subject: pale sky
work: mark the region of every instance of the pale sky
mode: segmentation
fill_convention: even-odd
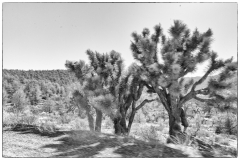
[[[205,32],[210,27],[213,31],[213,41],[211,49],[217,52],[220,58],[226,59],[232,56],[237,60],[237,3],[3,3],[3,69],[11,69],[38,70],[65,69],[64,65],[66,60],[72,60],[77,61],[80,59],[88,61],[85,51],[88,49],[102,53],[106,53],[114,50],[122,54],[127,66],[134,61],[132,55],[130,48],[131,34],[134,30],[141,34],[142,29],[146,27],[153,31],[155,25],[160,23],[166,36],[169,28],[172,25],[174,20],[182,20],[192,32],[196,27],[201,32]],[[205,66],[194,74],[201,75]]]

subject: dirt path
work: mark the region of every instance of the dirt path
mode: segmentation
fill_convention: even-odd
[[[116,157],[121,158],[129,157],[127,158],[146,157],[188,157],[180,151],[163,145],[158,145],[146,143],[145,142],[133,139],[115,136],[113,135],[92,133],[88,131],[67,131],[62,134],[55,135],[51,136],[44,136],[27,131],[3,131],[3,157],[79,157],[83,158],[92,157],[92,158],[99,157]]]

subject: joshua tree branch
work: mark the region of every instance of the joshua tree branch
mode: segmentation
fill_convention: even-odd
[[[179,106],[183,106],[181,105],[183,104],[189,100],[193,98],[194,98],[195,95],[193,91],[192,93],[191,90],[188,94],[183,97],[180,101]]]
[[[150,100],[146,99],[144,101],[143,100],[141,104],[136,107],[136,111],[140,109],[147,103],[153,102],[153,101],[157,100],[157,98],[155,99]]]
[[[163,90],[159,89],[158,86],[155,86],[154,89],[155,91],[158,95],[163,105],[167,111],[168,112],[170,112],[170,107],[168,103],[167,98],[168,97],[164,96]]]
[[[201,102],[210,102],[214,99],[206,99],[200,98],[196,96],[194,96],[194,100],[195,99]]]
[[[125,115],[127,111],[131,105],[133,100],[133,96],[131,95],[130,94],[125,102],[123,107],[125,111]]]
[[[205,80],[206,80],[206,79],[209,75],[213,70],[214,70],[211,66],[202,78],[201,78],[196,82],[194,83],[196,84],[193,84],[191,91],[192,92],[195,90],[196,86],[200,84]]]
[[[180,105],[184,104],[186,102],[191,99],[195,97],[196,94],[200,94],[201,92],[200,90],[196,91],[195,90],[196,86],[200,84],[205,80],[206,80],[206,79],[209,75],[214,69],[211,67],[210,67],[203,77],[198,80],[198,81],[194,83],[192,87],[190,92],[186,95],[184,96],[180,102]]]
[[[142,93],[144,87],[144,83],[141,82],[139,85],[138,91],[137,92],[137,96],[135,97],[136,99],[134,100],[138,100],[140,97]]]

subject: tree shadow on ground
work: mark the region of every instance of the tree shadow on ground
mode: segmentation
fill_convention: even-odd
[[[81,130],[79,131],[72,131],[64,132],[65,136],[58,139],[61,143],[57,144],[51,144],[43,146],[43,148],[48,148],[55,149],[56,153],[53,157],[73,157],[86,158],[109,157],[114,158],[112,157],[125,158],[133,158],[140,157],[138,158],[149,157],[189,157],[180,151],[175,149],[169,148],[169,153],[163,153],[166,146],[153,144],[148,143],[138,140],[131,138],[124,138],[124,137],[107,134],[95,133],[89,131]],[[172,155],[175,154],[175,156]]]
[[[64,134],[64,132],[60,131],[52,132],[54,133],[48,132],[40,132],[38,128],[36,127],[38,126],[23,124],[18,124],[13,127],[7,130],[9,130],[19,132],[19,134],[36,134],[42,136],[52,137],[56,137],[60,136]]]
[[[171,148],[163,144],[157,144],[149,143],[139,140],[131,138],[126,138],[119,136],[109,134],[97,133],[92,132],[84,130],[74,131],[57,131],[53,133],[43,133],[38,130],[36,126],[19,124],[15,126],[10,128],[4,128],[4,130],[9,130],[18,132],[18,134],[35,134],[41,136],[52,138],[56,138],[55,140],[59,144],[49,144],[42,147],[43,148],[50,148],[55,150],[54,157],[77,157],[81,158],[94,157],[113,157],[132,158],[136,157],[143,158],[155,158],[164,157],[168,158],[175,157],[189,157],[180,150]],[[209,149],[206,145],[199,145],[199,152],[204,158],[223,157],[215,154],[213,149]],[[227,155],[229,154],[237,158],[237,153],[235,150],[230,152],[228,149],[225,154]],[[217,149],[221,152],[219,153],[224,152],[220,149]]]
[[[42,147],[43,148],[48,148],[55,149],[56,153],[54,157],[77,157],[82,158],[93,157],[91,158],[98,157],[113,157],[132,158],[136,157],[143,158],[158,158],[163,157],[167,158],[178,157],[178,158],[183,157],[189,157],[181,151],[176,149],[171,148],[163,144],[154,144],[131,138],[126,138],[119,136],[109,134],[97,133],[84,130],[74,131],[57,131],[53,133],[43,133],[38,130],[36,126],[19,124],[9,130],[18,132],[20,134],[35,134],[52,138],[57,137],[56,141],[61,142],[58,144],[49,144]],[[201,155],[206,158],[214,157],[214,153],[209,150],[203,149],[205,150],[199,150]]]

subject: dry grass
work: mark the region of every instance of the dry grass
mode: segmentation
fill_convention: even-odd
[[[72,130],[89,130],[87,119],[82,119],[75,115],[67,114],[62,115],[54,114],[42,113],[34,114],[31,110],[27,109],[21,114],[17,116],[12,112],[8,112],[5,110],[3,110],[3,126],[14,126],[18,124],[25,124],[37,126],[38,130],[42,133],[49,134],[53,134],[59,130],[63,130],[67,131]],[[189,120],[190,126],[187,131],[187,134],[196,133],[196,137],[208,144],[218,146],[214,154],[215,157],[236,156],[237,140],[237,136],[225,134],[221,134],[217,135],[214,131],[214,127],[208,125],[212,125],[212,123],[200,124],[199,119],[195,118]],[[141,115],[139,115],[133,125],[129,136],[149,143],[156,147],[160,144],[165,144],[168,137],[168,120],[164,121],[160,119],[157,123],[146,123],[144,117]],[[177,140],[178,144],[176,147],[183,152],[188,152],[191,150],[195,151],[188,155],[191,157],[198,157],[198,153],[194,150],[198,150],[197,146],[191,145],[191,141],[183,141]],[[83,134],[71,134],[68,139],[68,144],[80,143],[79,139],[80,140],[86,140],[91,137],[91,138],[98,137],[97,139],[100,140],[98,134],[85,132],[89,134],[85,138]],[[112,121],[107,117],[102,124],[102,132],[107,133],[113,134],[114,133]],[[9,143],[15,143],[8,140],[6,141]],[[154,148],[152,152],[155,152]],[[12,150],[8,148],[7,150]],[[129,143],[124,142],[125,144]],[[207,157],[208,155],[204,155]],[[211,130],[208,129],[211,128]]]
[[[22,132],[4,131],[3,140],[3,157],[50,157],[54,158],[59,157],[63,157],[67,158],[73,157],[86,158],[105,157],[134,158],[138,157],[142,158],[147,157],[153,157],[157,158],[162,157],[188,157],[184,153],[183,155],[181,151],[162,145],[156,146],[150,143],[148,143],[131,138],[118,136],[107,134],[101,134],[88,131],[78,130],[80,131],[63,132],[66,134],[54,137],[44,136],[37,134]]]

